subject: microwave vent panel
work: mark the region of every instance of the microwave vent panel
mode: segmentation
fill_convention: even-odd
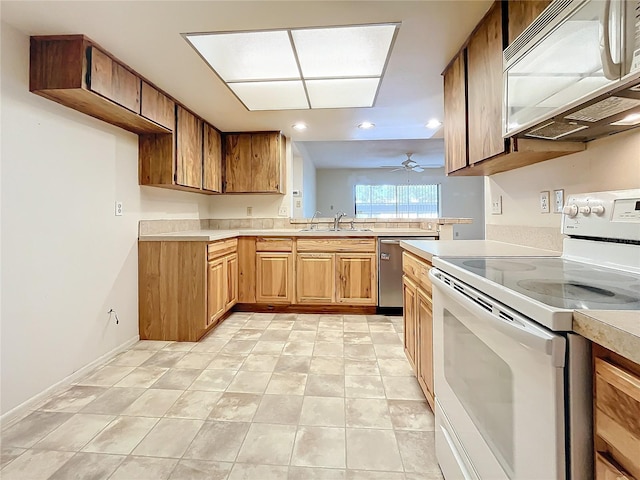
[[[537,128],[536,128],[525,134],[525,136],[529,137],[553,140],[558,139],[587,128],[587,126],[561,123],[553,121]]]
[[[566,119],[571,120],[590,122],[597,122],[606,118],[613,116],[640,105],[640,100],[611,96],[599,102],[588,106],[569,115],[565,116]]]

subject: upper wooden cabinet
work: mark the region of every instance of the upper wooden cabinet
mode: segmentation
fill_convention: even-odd
[[[176,184],[183,186],[197,188],[202,188],[203,153],[202,146],[202,121],[197,117],[179,105],[176,112]]]
[[[261,132],[257,133],[225,134],[224,151],[225,167],[224,193],[284,193],[285,140],[280,132]]]
[[[146,118],[170,130],[175,129],[175,105],[174,101],[146,82],[142,80],[141,97],[141,115]]]
[[[510,44],[530,25],[551,2],[551,0],[508,0],[508,44]]]
[[[169,132],[170,128],[150,120],[141,114],[141,78],[130,69],[100,48],[83,35],[68,35],[64,36],[40,36],[30,37],[30,91],[61,104],[135,133],[154,133]]]
[[[204,123],[203,138],[203,189],[209,191],[218,193],[222,193],[222,154],[221,135],[216,129],[207,123]]]
[[[468,165],[467,142],[466,77],[466,51],[462,50],[453,61],[450,66],[444,73],[444,135],[446,140],[445,145],[445,160],[447,172],[453,172]]]

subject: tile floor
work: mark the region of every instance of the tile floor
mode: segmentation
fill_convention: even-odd
[[[37,409],[19,421],[2,428],[1,480],[65,480],[70,479],[149,480],[264,480],[277,479],[300,480],[430,480],[443,479],[434,455],[434,420],[405,357],[402,345],[402,317],[377,316],[268,314],[235,313],[199,343],[141,341],[63,391],[40,403]]]

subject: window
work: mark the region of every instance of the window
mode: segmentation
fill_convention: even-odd
[[[439,216],[439,185],[355,185],[355,210],[357,218],[435,218]]]

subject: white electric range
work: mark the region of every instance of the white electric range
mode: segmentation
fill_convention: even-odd
[[[587,480],[592,478],[591,385],[590,343],[571,331],[573,311],[577,309],[638,310],[640,322],[640,189],[632,190],[571,195],[563,213],[562,232],[571,237],[564,240],[562,257],[460,258],[435,258],[430,275],[433,283],[435,392],[436,400],[436,454],[446,479],[513,480]]]

